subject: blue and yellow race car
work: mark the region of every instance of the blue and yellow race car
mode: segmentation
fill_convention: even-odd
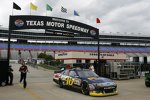
[[[67,87],[65,86],[69,87],[76,88],[80,89],[83,94],[93,96],[105,96],[114,95],[118,94],[117,89],[117,84],[111,80],[107,78],[101,77],[100,77],[94,72],[92,70],[86,69],[74,68],[76,69],[67,69],[61,72],[58,72],[54,73],[53,80],[55,82],[58,84],[59,84],[60,88]]]

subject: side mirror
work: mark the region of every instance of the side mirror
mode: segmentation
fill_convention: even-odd
[[[63,68],[61,68],[61,71],[66,70]]]

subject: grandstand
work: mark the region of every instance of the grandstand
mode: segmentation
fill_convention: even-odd
[[[93,38],[87,37],[84,35],[78,35],[73,37],[61,36],[52,36],[54,35],[44,33],[40,30],[41,32],[38,31],[37,34],[34,29],[34,31],[27,32],[29,31],[13,31],[11,34],[11,39],[15,40],[16,41],[11,41],[11,45],[10,47],[12,51],[13,52],[17,55],[19,50],[22,51],[26,52],[24,56],[29,56],[29,51],[32,51],[33,54],[32,54],[35,59],[39,53],[44,51],[53,53],[54,52],[61,52],[59,51],[68,52],[97,52],[97,40]],[[130,36],[125,36],[101,35],[99,36],[100,44],[100,52],[103,53],[123,53],[125,54],[129,57],[149,57],[150,53],[150,49],[149,44],[150,43],[149,39],[150,37],[146,37]],[[1,56],[2,57],[6,57],[6,53],[1,53],[7,50],[7,41],[1,40],[0,44]],[[8,29],[0,28],[0,38],[3,39],[7,39],[8,35]],[[17,59],[18,57],[11,56],[11,59]],[[24,40],[27,42],[19,42],[16,40]],[[52,42],[54,41],[58,41],[60,43]],[[48,43],[47,41],[51,41],[51,44],[50,42]],[[70,43],[72,42],[76,43],[74,44]],[[30,42],[30,41],[34,41],[35,42]],[[41,42],[41,41],[45,41],[46,42]],[[61,42],[65,42],[66,43],[61,43]]]
[[[52,55],[56,59],[62,60],[65,63],[88,63],[86,62],[94,63],[94,61],[98,59],[98,44],[97,39],[89,37],[84,34],[78,34],[70,35],[70,33],[66,33],[62,35],[55,33],[60,33],[62,32],[51,31],[52,33],[49,34],[50,31],[45,30],[34,30],[26,31],[21,30],[17,31],[11,31],[10,53],[10,59],[15,60],[20,60],[18,59],[22,58],[25,60],[32,60],[33,58],[37,58],[38,54],[42,53],[46,53]],[[99,47],[100,45],[100,60],[106,60],[101,62],[105,62],[105,61],[116,62],[126,62],[131,61],[137,63],[129,64],[131,67],[135,66],[135,71],[133,71],[133,68],[126,70],[126,68],[122,69],[119,70],[124,72],[121,73],[115,72],[113,72],[112,68],[115,69],[115,65],[114,67],[112,63],[108,69],[107,64],[101,64],[101,69],[99,69],[101,74],[98,75],[100,75],[110,77],[116,79],[116,74],[121,78],[128,78],[128,77],[130,73],[128,72],[133,72],[134,76],[137,76],[137,72],[140,70],[147,70],[149,65],[150,49],[150,37],[132,36],[128,36],[106,35],[99,35],[99,38],[98,38],[100,42]],[[0,58],[7,58],[8,43],[7,38],[8,40],[8,34],[9,30],[5,28],[0,28]],[[121,66],[126,67],[126,63],[121,63],[125,65],[121,65]],[[123,73],[126,76],[121,77]],[[139,67],[141,65],[142,69]]]
[[[9,30],[6,28],[0,28],[0,39],[1,37],[0,46],[0,57],[3,58],[7,57],[9,61],[9,58],[14,59],[23,58],[27,59],[28,58],[33,59],[31,58],[36,58],[39,53],[42,52],[51,53],[55,58],[56,59],[60,59],[56,54],[61,53],[63,53],[59,55],[63,55],[64,52],[82,53],[81,55],[84,57],[79,57],[83,60],[89,59],[88,60],[92,59],[96,60],[100,58],[100,59],[107,60],[116,60],[120,59],[124,60],[128,60],[132,57],[133,57],[133,61],[139,62],[139,57],[143,57],[143,61],[147,63],[150,52],[150,48],[149,45],[150,41],[149,37],[129,36],[121,35],[123,36],[111,35],[101,35],[101,33],[99,33],[99,29],[89,25],[75,21],[67,19],[59,18],[55,17],[41,16],[18,15],[17,15],[13,16],[10,16],[9,26]],[[66,59],[73,59],[78,60],[78,57],[76,57],[71,56],[73,57],[63,58]],[[26,24],[29,22],[35,22],[35,24]],[[84,55],[83,54],[86,52],[90,56]],[[39,22],[43,24],[40,24],[36,25],[36,22]],[[2,40],[6,38],[6,41]],[[101,55],[99,57],[99,51]],[[53,24],[55,23],[56,25]]]

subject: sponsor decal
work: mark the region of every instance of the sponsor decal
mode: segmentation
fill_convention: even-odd
[[[75,84],[80,86],[81,82],[81,80],[79,79],[75,79],[74,81],[74,85]]]
[[[17,27],[21,27],[25,24],[24,23],[21,19],[16,19],[18,20],[14,20],[16,21],[14,22]]]
[[[97,35],[96,34],[96,31],[94,30],[90,30],[90,34],[93,36]]]
[[[91,77],[87,79],[91,80],[96,80],[98,78],[94,77]]]
[[[102,53],[99,55],[103,57],[106,56],[115,56],[115,54],[111,53]],[[91,53],[88,55],[93,56],[98,56],[98,53]]]
[[[91,36],[93,36],[93,38],[97,38],[95,37],[94,36],[99,33],[98,29],[86,24],[78,22],[71,20],[59,18],[54,17],[40,16],[33,16],[24,15],[20,16],[10,16],[10,28],[11,30],[28,29],[44,29],[48,30],[47,33],[53,32],[54,31],[58,31],[60,32],[73,34],[74,37],[74,33],[81,34],[85,34],[86,36],[86,33],[88,37]],[[60,37],[60,34],[59,35]]]
[[[57,55],[59,56],[67,56],[67,53],[61,53],[59,54]]]
[[[28,27],[29,26],[44,26],[44,21],[34,21],[30,20],[32,21],[28,20],[26,22]]]
[[[116,87],[106,87],[103,89],[114,89]]]

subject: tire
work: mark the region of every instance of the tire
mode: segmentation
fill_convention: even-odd
[[[1,82],[0,86],[3,86],[1,87],[6,86],[6,82]]]
[[[87,83],[82,83],[81,88],[82,94],[87,95],[89,95],[89,87]]]
[[[59,80],[59,87],[61,88],[65,87],[64,86],[61,80]]]
[[[145,86],[148,87],[150,87],[150,83],[149,82],[145,82]]]

